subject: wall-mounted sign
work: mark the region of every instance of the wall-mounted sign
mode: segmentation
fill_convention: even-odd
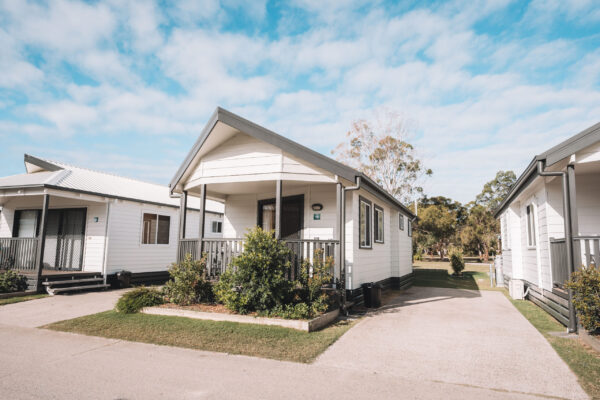
[[[314,213],[313,215],[313,219],[316,220],[320,220],[321,218],[321,214],[319,213]]]

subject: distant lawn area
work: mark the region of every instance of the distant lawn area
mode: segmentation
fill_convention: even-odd
[[[307,363],[312,361],[354,325],[354,321],[341,321],[320,331],[310,333],[282,327],[189,319],[190,318],[140,314],[123,314],[112,311],[100,313],[51,324],[43,327],[48,329],[132,341],[189,348],[193,349],[228,353]]]
[[[30,295],[20,296],[15,297],[7,298],[0,299],[0,306],[4,305],[17,303],[36,299],[43,298],[49,296],[46,294],[34,294]]]
[[[467,264],[462,273],[463,277],[452,277],[453,272],[449,262],[441,261],[417,261],[413,262],[415,279],[414,286],[437,287],[476,290],[499,290],[490,286],[489,269],[489,264]]]

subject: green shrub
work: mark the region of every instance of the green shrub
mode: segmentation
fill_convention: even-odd
[[[139,287],[124,294],[118,301],[116,305],[116,309],[118,312],[130,314],[131,313],[136,313],[143,308],[163,304],[164,302],[162,294],[157,290],[151,288]]]
[[[462,252],[459,248],[453,248],[449,250],[450,256],[450,263],[455,275],[461,275],[465,267],[465,265]]]
[[[8,270],[6,271],[0,272],[0,293],[6,293],[24,291],[28,289],[27,281],[26,277],[13,270]]]
[[[571,279],[566,283],[566,287],[573,291],[573,304],[577,312],[581,325],[587,330],[591,332],[600,330],[600,269],[596,267],[585,267],[580,270],[573,273]]]
[[[194,261],[189,253],[181,263],[173,263],[169,270],[170,280],[165,284],[164,291],[165,297],[167,301],[180,305],[188,305],[203,302],[209,302],[214,300],[213,292],[211,283],[206,278],[206,255],[200,260]]]
[[[290,267],[291,250],[282,242],[274,238],[272,234],[257,227],[246,234],[244,250],[240,255],[232,260],[231,268],[221,275],[219,282],[215,285],[214,292],[218,301],[223,303],[229,309],[242,314],[254,311],[265,312],[273,309],[278,306],[282,306],[291,300],[292,290],[292,283],[286,276]]]
[[[416,261],[421,261],[423,259],[422,254],[422,253],[418,252],[420,253],[416,253],[413,257],[413,260]]]

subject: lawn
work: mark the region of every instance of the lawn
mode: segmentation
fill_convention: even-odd
[[[0,299],[0,306],[10,304],[22,302],[36,299],[43,298],[49,296],[46,294],[31,294],[33,295],[28,295],[15,297]]]
[[[467,264],[463,272],[462,277],[453,277],[451,267],[449,262],[416,261],[413,263],[415,279],[414,286],[438,287],[464,289],[477,290],[498,290],[490,286],[489,273],[489,264],[478,264],[480,265]]]
[[[507,295],[512,304],[528,319],[533,326],[541,332],[559,355],[569,366],[573,372],[577,375],[580,383],[586,392],[594,399],[600,399],[600,355],[595,352],[583,344],[580,340],[571,338],[563,338],[550,335],[550,332],[561,332],[565,331],[565,327],[540,308],[530,301],[522,300],[513,300]]]
[[[312,361],[339,338],[353,325],[353,321],[341,321],[320,331],[309,333],[297,330],[273,326],[197,320],[188,318],[140,314],[123,314],[112,311],[100,313],[51,324],[44,327],[55,330],[132,341],[189,348],[194,349],[228,353],[307,363]]]

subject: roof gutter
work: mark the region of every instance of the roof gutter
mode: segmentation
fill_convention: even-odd
[[[545,171],[545,161],[539,160],[537,163],[537,175],[544,177],[549,177],[553,176],[562,178],[563,203],[564,227],[567,257],[568,279],[570,280],[571,276],[574,271],[573,240],[572,225],[571,204],[568,175],[566,171],[549,172]],[[568,332],[577,332],[577,322],[575,310],[573,306],[573,299],[572,290],[568,289],[569,299],[569,315]]]

